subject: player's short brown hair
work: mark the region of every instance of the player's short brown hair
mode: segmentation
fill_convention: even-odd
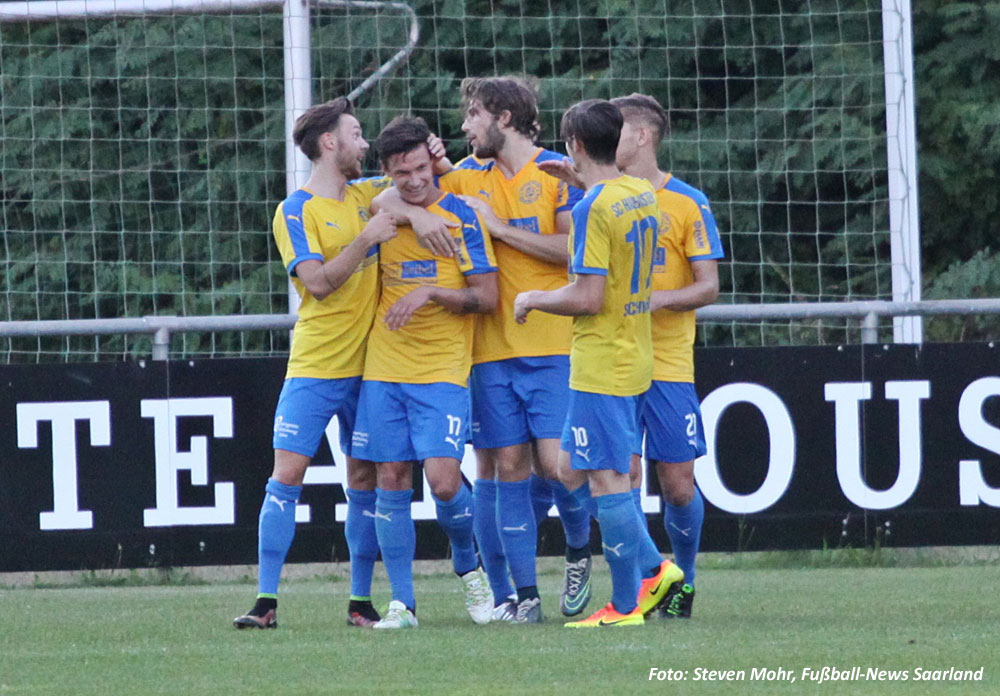
[[[538,108],[537,89],[527,78],[507,76],[496,77],[464,78],[461,84],[462,107],[466,110],[472,101],[478,101],[486,111],[497,118],[505,110],[511,113],[510,126],[533,141],[539,134],[541,129],[538,120]]]
[[[324,103],[315,105],[309,108],[296,120],[293,132],[293,141],[311,161],[317,161],[320,156],[319,137],[325,133],[335,130],[343,114],[353,115],[353,107],[350,101],[345,97],[338,97]]]
[[[639,118],[656,131],[657,135],[657,142],[661,142],[669,133],[669,119],[666,111],[654,97],[638,93],[633,93],[627,96],[615,98],[611,100],[621,111],[625,119]]]
[[[400,115],[395,118],[381,130],[375,142],[375,148],[383,165],[387,166],[389,158],[395,155],[408,153],[421,145],[425,145],[431,133],[427,124],[423,118],[405,115]]]
[[[598,99],[589,99],[571,106],[564,114],[561,123],[561,138],[565,141],[576,139],[591,159],[600,164],[614,164],[624,118],[618,107],[609,101]]]

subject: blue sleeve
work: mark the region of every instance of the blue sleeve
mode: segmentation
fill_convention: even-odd
[[[282,205],[282,215],[294,256],[288,264],[287,269],[290,276],[296,276],[295,267],[304,260],[313,259],[323,262],[324,258],[321,253],[312,250],[305,230],[304,220],[305,204],[313,196],[307,192],[300,190],[292,194]]]
[[[588,240],[588,234],[592,233],[588,228],[591,223],[591,209],[596,198],[604,186],[600,185],[595,188],[577,204],[573,207],[572,216],[572,256],[570,264],[570,271],[575,274],[607,275],[607,267],[589,266],[585,264]]]

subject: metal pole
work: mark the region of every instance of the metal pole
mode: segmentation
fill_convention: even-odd
[[[295,121],[312,103],[311,80],[311,42],[309,4],[307,0],[286,0],[283,7],[284,45],[285,122],[286,156],[286,193],[290,194],[305,185],[311,170],[311,165],[307,157],[294,145],[293,136]],[[288,290],[289,314],[297,314],[300,299],[289,279]]]
[[[878,342],[878,315],[873,312],[863,316],[861,327],[861,342],[864,344],[874,344]]]
[[[883,0],[882,5],[889,197],[891,263],[893,300],[899,302],[915,302],[921,299],[921,264],[918,196],[913,53],[912,40],[912,9],[910,0]],[[898,343],[922,343],[922,318],[915,316],[894,318],[894,340]]]

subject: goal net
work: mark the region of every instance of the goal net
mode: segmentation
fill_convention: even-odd
[[[421,31],[415,51],[357,98],[358,109],[368,138],[402,110],[422,116],[445,138],[453,158],[467,153],[460,129],[458,84],[464,76],[521,73],[539,78],[544,146],[555,148],[561,111],[578,99],[646,92],[670,110],[672,132],[660,155],[665,168],[709,195],[728,257],[720,264],[723,303],[816,302],[891,299],[885,85],[881,3],[873,0],[784,0],[778,3],[731,0],[579,0],[572,2],[422,0],[409,3]],[[0,321],[132,317],[154,314],[205,315],[276,313],[288,311],[287,280],[268,230],[274,207],[286,194],[282,6],[257,3],[197,13],[127,13],[33,19],[13,11],[43,2],[0,3],[0,191],[4,229]],[[312,99],[324,100],[355,89],[407,43],[412,19],[397,3],[318,3],[310,7]],[[766,345],[857,340],[857,330],[842,320],[707,324],[700,335],[706,345]],[[149,338],[127,336],[0,339],[0,360],[89,360],[148,354]],[[278,355],[288,349],[286,331],[182,335],[174,340],[175,357]]]

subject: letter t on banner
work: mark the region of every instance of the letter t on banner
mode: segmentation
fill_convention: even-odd
[[[18,448],[38,448],[38,422],[50,421],[52,425],[53,510],[39,513],[40,530],[93,529],[93,515],[91,511],[79,509],[78,494],[77,449],[75,422],[79,420],[90,421],[91,446],[110,446],[110,405],[108,401],[80,401],[72,402],[19,403],[16,408],[18,443]]]

